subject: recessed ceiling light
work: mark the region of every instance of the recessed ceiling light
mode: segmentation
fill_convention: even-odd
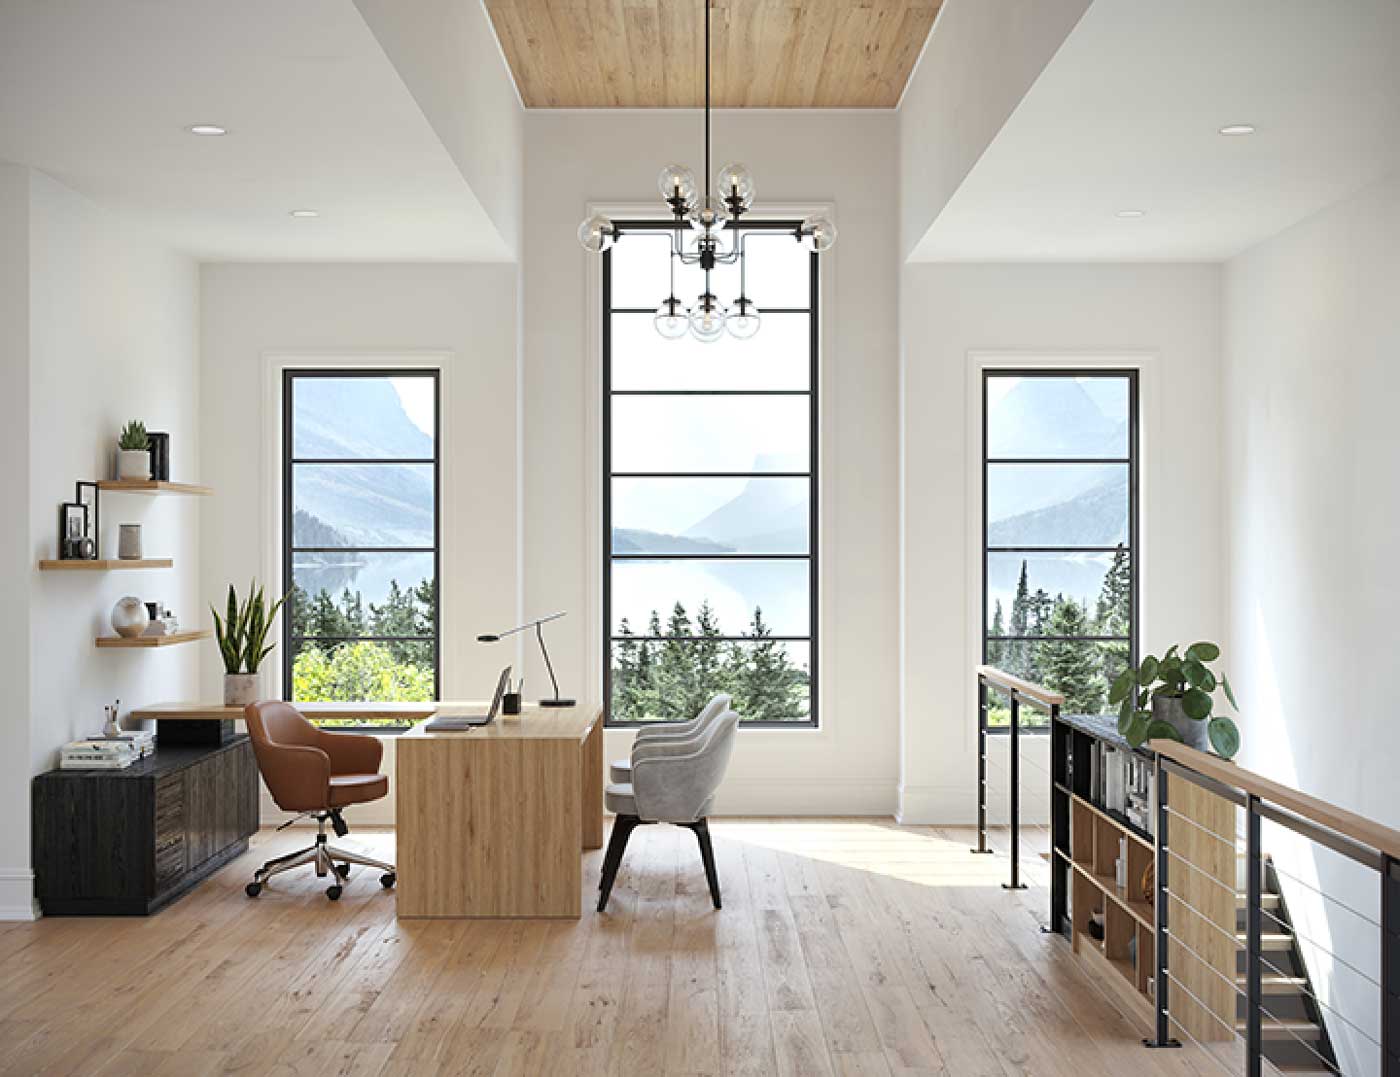
[[[1138,209],[1125,209],[1117,212],[1116,216],[1125,219],[1130,219],[1141,218],[1146,215],[1146,211]]]
[[[190,133],[197,136],[222,136],[228,133],[227,129],[221,126],[210,124],[196,124],[185,129]]]
[[[290,211],[290,216],[294,218],[315,218],[319,216],[319,212],[313,209],[297,209]]]
[[[1219,128],[1219,134],[1226,136],[1237,136],[1250,135],[1255,133],[1256,129],[1253,125],[1247,124],[1231,124]]]

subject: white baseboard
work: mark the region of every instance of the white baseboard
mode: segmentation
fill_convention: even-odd
[[[38,905],[34,898],[34,873],[27,869],[0,869],[0,921],[31,921],[39,919],[41,913]]]

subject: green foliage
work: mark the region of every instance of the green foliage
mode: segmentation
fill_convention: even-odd
[[[432,668],[399,660],[388,646],[379,642],[359,641],[339,645],[327,650],[315,643],[306,644],[298,652],[292,670],[294,701],[353,701],[418,702],[434,699],[434,677]]]
[[[1128,551],[1121,545],[1115,551],[1097,600],[1089,607],[1064,594],[1050,595],[1043,589],[1030,590],[1027,564],[1023,561],[1009,615],[997,600],[988,633],[989,637],[1004,635],[1033,637],[1021,640],[986,640],[986,662],[1027,681],[1044,685],[1066,695],[1066,712],[1100,712],[1110,684],[1130,662],[1130,647],[1126,639],[1085,641],[1036,639],[1045,636],[1128,636],[1131,625],[1132,574]],[[1009,725],[1009,708],[994,694],[988,705],[989,726]],[[1021,722],[1025,727],[1045,723],[1042,713],[1022,707]]]
[[[1219,658],[1221,651],[1215,643],[1201,641],[1188,646],[1183,653],[1175,644],[1160,658],[1150,655],[1145,657],[1137,670],[1126,670],[1114,680],[1108,695],[1109,702],[1119,708],[1118,730],[1135,747],[1152,738],[1163,737],[1181,740],[1175,728],[1165,722],[1152,719],[1151,702],[1159,697],[1179,700],[1182,712],[1193,721],[1207,721],[1207,735],[1216,752],[1225,759],[1233,758],[1241,746],[1238,728],[1233,718],[1213,714],[1215,703],[1212,694],[1218,686],[1222,688],[1231,707],[1239,709],[1225,675],[1217,676],[1207,665]]]
[[[638,636],[625,618],[619,625],[618,639],[614,641],[610,712],[619,721],[683,720],[693,717],[716,692],[728,692],[734,699],[733,707],[748,721],[793,721],[809,713],[810,675],[791,663],[785,644],[773,638],[760,608],[756,608],[743,642],[725,641],[712,608],[703,601],[693,621],[682,603],[676,603],[663,627],[658,611],[652,611],[645,636]]]
[[[216,640],[228,674],[257,673],[262,661],[275,645],[266,643],[275,616],[287,598],[286,594],[268,608],[263,591],[253,580],[250,586],[247,599],[240,604],[233,584],[229,586],[225,613],[222,618],[211,603],[210,609],[214,619]]]
[[[149,449],[149,438],[143,422],[138,420],[131,420],[123,428],[119,437],[119,449],[129,451],[145,451]]]

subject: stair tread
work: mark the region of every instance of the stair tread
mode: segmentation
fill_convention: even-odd
[[[1281,1039],[1296,1036],[1304,1039],[1320,1037],[1322,1029],[1314,1022],[1302,1019],[1277,1020],[1272,1018],[1267,1018],[1262,1022],[1261,1032],[1264,1039]],[[1238,1033],[1247,1034],[1247,1022],[1240,1021],[1235,1025]]]
[[[1275,932],[1263,932],[1260,937],[1262,946],[1266,949],[1286,949],[1291,947],[1293,940],[1293,935]],[[1248,941],[1247,932],[1236,932],[1236,939],[1241,945],[1246,945]]]
[[[1307,977],[1267,974],[1262,977],[1263,987],[1267,990],[1272,987],[1274,988],[1285,987],[1303,988],[1307,986]],[[1237,976],[1236,983],[1242,989],[1246,988],[1247,976]]]
[[[1280,902],[1279,895],[1275,893],[1265,893],[1261,895],[1261,907],[1268,908],[1277,908]],[[1236,904],[1237,908],[1243,908],[1247,906],[1248,897],[1247,893],[1240,892],[1236,894]]]

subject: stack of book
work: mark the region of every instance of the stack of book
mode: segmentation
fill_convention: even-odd
[[[121,769],[131,765],[154,750],[154,736],[148,731],[127,731],[116,737],[100,737],[68,743],[62,750],[59,769]]]

